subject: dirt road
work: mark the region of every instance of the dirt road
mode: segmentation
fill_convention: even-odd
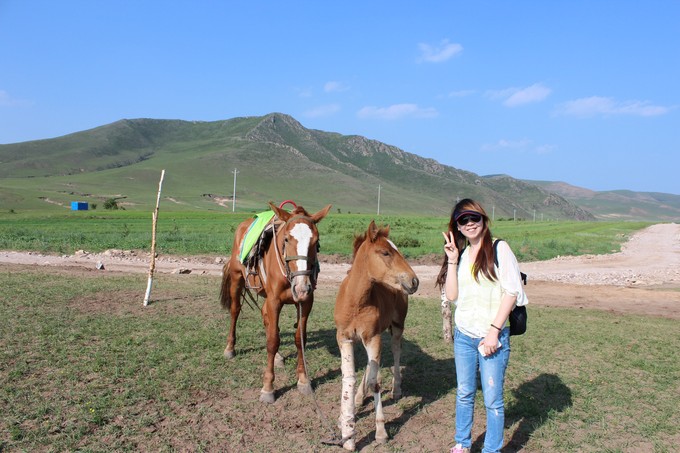
[[[680,224],[657,224],[637,233],[623,246],[621,252],[607,255],[591,255],[575,257],[559,257],[548,261],[521,263],[521,269],[529,275],[529,283],[526,289],[531,304],[543,306],[578,307],[591,308],[623,313],[644,313],[652,315],[680,319]],[[93,254],[81,251],[69,256],[50,256],[32,253],[6,251],[0,252],[0,266],[24,264],[67,267],[75,271],[79,268],[101,268],[102,272],[148,272],[150,256],[129,251],[110,250],[100,254]],[[211,257],[189,258],[160,256],[156,261],[156,271],[164,273],[183,273],[220,276],[224,257]],[[319,287],[329,290],[337,287],[349,268],[349,263],[322,262]],[[439,269],[437,265],[413,265],[414,269],[421,280],[421,286],[415,297],[439,297],[433,283]]]

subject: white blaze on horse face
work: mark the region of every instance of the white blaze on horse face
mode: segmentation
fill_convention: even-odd
[[[308,224],[297,223],[291,230],[291,234],[297,241],[297,255],[307,257],[310,243],[312,237],[312,231]],[[297,260],[298,271],[303,271],[307,270],[307,260]]]
[[[397,247],[391,240],[387,239],[387,241],[394,249],[398,251],[398,248]]]

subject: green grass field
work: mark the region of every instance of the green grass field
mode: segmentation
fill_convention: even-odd
[[[0,451],[341,451],[321,444],[329,435],[310,398],[300,396],[295,389],[294,361],[289,358],[284,369],[277,371],[278,402],[270,406],[257,402],[264,360],[262,327],[259,312],[246,309],[240,319],[236,358],[226,362],[222,357],[227,316],[217,304],[218,277],[157,275],[152,305],[141,307],[146,278],[142,275],[114,275],[85,272],[73,274],[55,269],[0,267]],[[680,405],[677,351],[680,346],[678,321],[591,311],[532,307],[527,335],[512,338],[512,354],[506,382],[507,451],[677,452]],[[442,342],[439,299],[412,299],[405,334],[403,400],[386,403],[387,426],[391,441],[381,448],[371,445],[372,411],[362,411],[357,422],[361,451],[446,451],[452,445],[455,383],[451,346]],[[332,317],[334,293],[318,294],[310,324],[307,359],[320,409],[333,425],[339,410],[340,366]],[[282,314],[282,353],[293,355],[294,308],[286,307]],[[477,405],[473,440],[483,433],[483,405],[480,398]],[[389,385],[390,347],[383,348],[383,381]]]
[[[98,210],[58,212],[48,214],[32,212],[24,213],[0,213],[0,250],[27,250],[47,253],[68,254],[80,249],[95,252],[111,249],[136,250],[150,250],[152,226],[151,213],[121,210],[117,211]],[[603,254],[618,251],[622,242],[628,239],[632,233],[649,225],[644,222],[576,222],[572,221],[544,222],[498,220],[491,225],[494,235],[508,241],[520,261],[544,260],[560,255]],[[442,235],[448,223],[448,217],[396,216],[376,216],[352,214],[330,214],[319,225],[321,240],[321,253],[350,256],[353,235],[365,231],[371,219],[382,225],[390,225],[392,239],[409,259],[441,253]],[[254,214],[250,213],[182,212],[161,212],[158,220],[157,249],[161,254],[213,255],[223,256],[230,253],[235,229],[238,223]]]

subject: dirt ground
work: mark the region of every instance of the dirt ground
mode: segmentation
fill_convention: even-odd
[[[620,313],[641,313],[680,320],[680,224],[656,224],[636,234],[622,247],[622,252],[605,255],[590,255],[575,257],[558,257],[549,261],[521,263],[521,269],[530,276],[526,289],[530,303],[538,306],[591,308]],[[0,264],[9,265],[13,264],[55,266],[66,268],[99,268],[104,272],[111,271],[148,273],[150,256],[132,251],[109,250],[100,254],[93,254],[83,250],[68,256],[49,256],[40,254],[8,251],[0,252]],[[156,261],[156,272],[208,275],[220,275],[225,257],[160,257]],[[330,257],[322,257],[318,288],[328,290],[337,287],[349,268],[349,264]],[[415,297],[438,297],[434,282],[439,269],[436,263],[412,265],[421,282],[420,288]]]

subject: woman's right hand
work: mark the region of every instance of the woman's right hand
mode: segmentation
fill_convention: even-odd
[[[446,255],[449,262],[456,263],[458,262],[459,255],[459,251],[457,248],[453,233],[454,232],[450,231],[446,233],[442,232],[445,240],[444,251]]]

